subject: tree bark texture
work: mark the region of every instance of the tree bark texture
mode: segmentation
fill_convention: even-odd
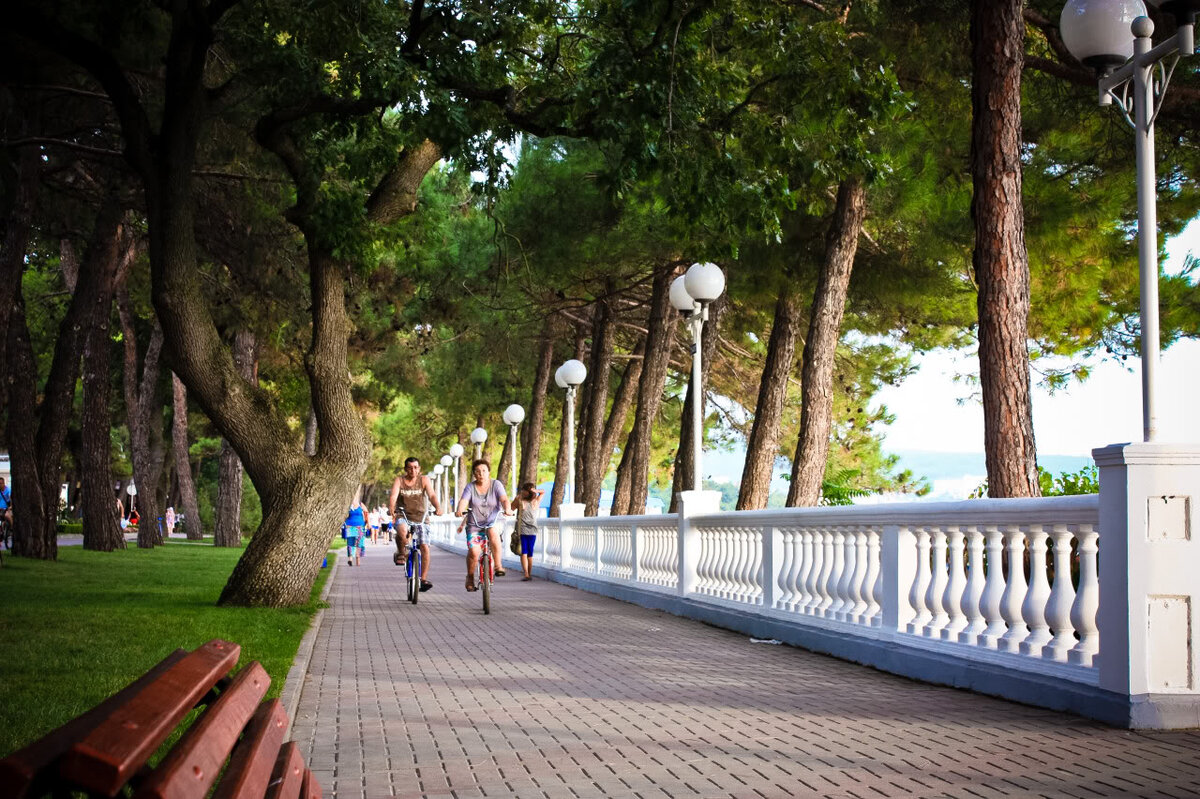
[[[681,418],[679,441],[673,476],[669,512],[678,512],[679,492],[691,489],[695,482],[695,451],[691,424],[696,387],[689,382]],[[712,361],[716,352],[716,345],[719,339],[719,323],[727,304],[728,293],[724,293],[709,305],[709,318],[702,331],[700,347],[702,372],[699,393],[701,404],[702,429],[706,418],[705,409],[706,395],[703,387],[712,369]]]
[[[558,517],[560,513],[560,506],[565,502],[571,502],[571,498],[566,496],[569,468],[568,438],[570,434],[568,426],[568,417],[566,409],[566,399],[564,390],[563,408],[560,418],[560,430],[555,467],[554,481],[552,486],[549,513],[550,517]]]
[[[135,486],[140,491],[137,504],[142,518],[158,511],[155,487],[161,480],[164,457],[155,442],[161,438],[161,408],[156,394],[163,341],[162,330],[155,321],[140,370],[137,338],[127,290],[122,288],[118,290],[118,310],[123,332],[124,353],[123,366],[123,383]],[[150,548],[161,542],[153,524],[138,524],[138,548]]]
[[[10,318],[18,298],[32,224],[37,202],[39,183],[39,167],[38,150],[34,147],[24,147],[19,150],[16,167],[17,171],[15,190],[11,194],[12,204],[5,212],[3,235],[0,239],[0,378],[8,382],[3,365],[8,363],[8,335]],[[0,413],[4,410],[8,400],[7,391],[0,391]]]
[[[624,371],[605,424],[601,449],[601,458],[606,468],[619,441],[624,430],[628,415],[633,406],[641,376],[644,360],[645,338],[641,337],[638,341]]]
[[[192,476],[189,450],[188,431],[188,422],[187,389],[177,376],[172,375],[173,399],[172,444],[181,503],[185,514],[185,532],[188,540],[201,540],[203,535],[195,486]]]
[[[239,457],[227,440],[222,439],[219,468],[218,494],[214,532],[214,546],[231,547],[241,545],[241,518],[240,513],[243,494],[243,469]],[[250,382],[256,384],[256,339],[254,333],[248,330],[238,330],[234,338],[234,360],[241,375]],[[309,455],[315,453],[315,415],[310,413],[308,428],[312,430],[312,447],[311,451],[307,432],[305,450]]]
[[[61,458],[71,417],[86,330],[105,280],[111,280],[109,269],[117,262],[122,208],[111,196],[102,203],[93,225],[82,270],[67,312],[58,329],[53,357],[40,405],[35,402],[36,374],[23,300],[18,289],[18,303],[14,306],[9,326],[9,389],[11,401],[8,429],[18,428],[20,442],[11,447],[14,481],[14,546],[15,554],[47,559],[57,558],[56,530],[61,478]]]
[[[787,500],[788,507],[817,505],[820,500],[833,420],[833,380],[836,354],[858,240],[866,213],[865,186],[860,178],[846,178],[839,187],[834,213],[814,297],[802,359],[802,398],[801,421]]]
[[[519,483],[538,482],[538,467],[544,427],[546,398],[553,369],[554,346],[557,321],[555,316],[551,315],[546,317],[544,324],[541,343],[528,414],[522,429],[522,450]]]
[[[634,422],[627,444],[628,460],[623,452],[622,465],[617,476],[617,486],[614,496],[613,515],[640,514],[644,513],[648,490],[648,477],[652,427],[661,405],[675,333],[678,312],[669,303],[669,287],[676,273],[675,265],[666,265],[657,269],[653,279],[643,367]],[[627,504],[617,505],[618,501],[624,502],[627,494]]]
[[[81,502],[84,549],[100,551],[124,549],[126,545],[112,491],[110,386],[111,352],[111,320],[115,286],[124,277],[118,275],[127,271],[137,253],[137,246],[126,225],[121,240],[122,251],[119,260],[111,261],[111,269],[102,279],[102,290],[98,293],[90,318],[84,347],[82,383],[83,387],[81,482]]]
[[[510,476],[513,470],[512,427],[505,425],[507,429],[501,451],[499,462],[494,476],[505,486],[506,493],[510,489]]]
[[[971,210],[976,236],[973,263],[978,289],[979,356],[989,497],[1031,497],[1040,495],[1032,417],[1029,358],[1027,344],[1030,304],[1029,271],[1024,235],[1021,152],[1021,79],[1024,27],[1022,0],[972,0],[970,32],[973,62],[971,163],[973,186]]]
[[[612,307],[608,298],[597,301],[593,319],[592,337],[588,368],[588,381],[590,385],[580,438],[579,501],[585,505],[585,515],[597,516],[601,488],[611,454],[610,449],[606,456],[603,450],[604,426],[607,409],[614,343],[614,329]]]
[[[310,408],[305,430],[304,451],[306,455],[312,456],[316,454],[318,433],[317,419],[314,411]]]
[[[768,502],[775,461],[779,453],[779,444],[789,379],[795,363],[795,351],[801,326],[802,304],[789,281],[778,298],[753,420],[747,443],[747,453],[740,486],[736,510],[764,509]]]

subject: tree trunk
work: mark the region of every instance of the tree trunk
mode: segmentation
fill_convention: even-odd
[[[51,560],[57,557],[57,537],[48,533],[42,481],[37,456],[37,388],[30,376],[37,373],[24,310],[24,302],[19,289],[10,314],[8,336],[8,370],[5,377],[8,387],[8,416],[5,427],[11,460],[13,527],[13,553],[19,556]]]
[[[513,470],[512,433],[512,428],[506,425],[507,430],[502,448],[499,462],[496,471],[495,476],[505,487],[507,492],[510,487],[510,477]]]
[[[802,399],[801,422],[787,500],[788,507],[817,505],[820,500],[833,420],[833,382],[835,359],[857,245],[865,216],[865,185],[859,177],[844,179],[840,185],[823,261],[814,295],[809,326],[802,357]]]
[[[318,433],[317,418],[315,412],[310,408],[305,432],[304,451],[306,455],[312,456],[316,454]]]
[[[569,456],[567,444],[569,435],[568,418],[565,395],[560,421],[560,431],[555,468],[554,481],[552,489],[549,510],[549,516],[557,518],[560,514],[560,506],[565,502],[570,503],[573,499],[565,496],[567,487],[569,472]]]
[[[645,338],[641,337],[637,344],[623,374],[605,424],[601,452],[601,462],[607,467],[620,440],[630,411],[633,407],[644,364]]]
[[[227,440],[222,439],[219,468],[218,496],[214,532],[214,546],[231,547],[241,545],[241,526],[240,511],[243,492],[243,470],[240,459]],[[234,360],[241,375],[251,383],[256,385],[256,340],[253,332],[239,329],[234,338]],[[310,411],[308,427],[313,432],[306,433],[305,452],[310,455],[315,453],[315,416]]]
[[[669,302],[669,288],[676,271],[674,264],[657,268],[653,281],[642,377],[638,391],[638,400],[634,424],[627,443],[628,460],[623,453],[622,465],[618,473],[612,514],[619,515],[644,513],[648,490],[648,477],[652,427],[661,405],[678,314]],[[626,494],[628,504],[617,505],[618,498],[624,503]]]
[[[110,387],[112,302],[119,275],[129,268],[137,252],[137,245],[126,228],[122,241],[123,251],[119,260],[114,260],[111,271],[104,278],[88,326],[83,361],[82,454],[80,460],[82,473],[81,502],[83,529],[83,548],[107,552],[126,547],[119,516],[112,496]]]
[[[18,150],[16,185],[11,195],[12,205],[6,211],[3,234],[0,238],[0,380],[8,381],[7,370],[2,367],[9,362],[8,355],[9,323],[20,289],[39,186],[39,163],[37,147],[25,147]],[[0,413],[8,403],[7,390],[0,390]]]
[[[157,513],[155,488],[160,481],[164,459],[160,449],[153,444],[161,437],[161,416],[156,394],[163,337],[156,320],[140,371],[136,334],[127,290],[123,287],[117,291],[119,315],[122,327],[124,348],[123,381],[135,487],[139,492],[139,512],[144,518],[149,512]],[[152,524],[138,524],[138,548],[150,548],[161,542]]]
[[[796,344],[799,336],[802,305],[789,280],[778,298],[755,410],[755,414],[747,444],[747,453],[736,508],[740,510],[764,509],[768,502],[775,461],[779,453],[779,442],[789,379],[794,366]]]
[[[604,426],[607,408],[614,343],[614,328],[612,316],[610,284],[608,295],[597,302],[593,321],[591,349],[588,368],[588,381],[590,385],[580,438],[579,501],[585,505],[585,515],[597,516],[601,489],[611,455],[611,450],[605,455],[603,448]]]
[[[173,375],[173,401],[172,448],[174,453],[180,497],[185,515],[185,532],[188,540],[201,540],[203,536],[196,492],[190,465],[188,434],[188,421],[187,390],[178,377]]]
[[[691,420],[695,398],[694,386],[689,382],[681,418],[679,441],[672,484],[669,512],[678,512],[679,492],[691,489],[695,484],[695,453]],[[716,345],[719,338],[719,323],[727,304],[728,293],[724,293],[709,305],[709,318],[702,331],[701,344],[702,371],[700,388],[702,431],[706,417],[704,385],[707,381],[706,376],[712,372],[711,362],[716,352]]]
[[[522,450],[519,483],[538,482],[538,467],[543,434],[546,398],[553,369],[554,344],[557,325],[556,317],[552,315],[546,317],[543,329],[541,347],[532,390],[529,412],[522,430]]]
[[[1040,495],[1032,417],[1027,325],[1030,308],[1029,271],[1024,236],[1021,159],[1021,71],[1023,64],[1023,3],[1019,0],[972,0],[970,33],[973,61],[971,162],[973,185],[971,210],[976,236],[973,264],[978,287],[979,356],[989,497],[1032,497]]]

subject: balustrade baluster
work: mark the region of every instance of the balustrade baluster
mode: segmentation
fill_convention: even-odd
[[[739,544],[739,553],[734,584],[736,593],[735,599],[740,602],[750,602],[755,590],[750,572],[755,565],[756,556],[755,533],[746,528],[738,528],[737,533]]]
[[[1092,667],[1099,648],[1099,637],[1096,619],[1099,602],[1099,588],[1097,565],[1098,540],[1099,534],[1092,524],[1080,524],[1077,531],[1079,558],[1079,585],[1071,611],[1071,621],[1080,638],[1068,654],[1068,663]]]
[[[838,600],[836,591],[837,583],[844,565],[844,555],[841,544],[844,533],[840,528],[834,527],[827,532],[825,539],[825,550],[830,566],[822,585],[822,601],[818,608],[818,614],[827,618],[831,618],[831,609]]]
[[[1050,534],[1053,544],[1053,561],[1054,577],[1049,599],[1046,604],[1045,617],[1053,633],[1053,639],[1043,647],[1041,657],[1066,663],[1069,650],[1075,645],[1075,632],[1071,622],[1071,611],[1075,596],[1070,567],[1072,531],[1064,524],[1054,524]]]
[[[1021,608],[1022,617],[1030,632],[1020,645],[1020,654],[1041,657],[1042,647],[1051,640],[1051,636],[1046,617],[1046,608],[1050,595],[1050,588],[1047,575],[1047,535],[1042,525],[1034,524],[1029,527],[1030,585]]]
[[[906,629],[909,634],[921,634],[924,628],[933,617],[924,599],[931,579],[930,566],[930,536],[928,528],[918,528],[913,531],[917,541],[917,571],[909,595],[909,601],[916,614],[912,620],[907,625]]]
[[[987,627],[980,606],[985,584],[984,551],[984,536],[978,526],[968,524],[966,531],[969,573],[961,601],[960,609],[965,618],[966,624],[957,637],[957,642],[972,645],[976,645],[980,636]]]
[[[997,648],[999,640],[1007,632],[1007,626],[1000,609],[1005,590],[1005,581],[1003,573],[1003,532],[996,525],[986,525],[985,530],[987,572],[985,588],[980,601],[980,607],[987,625],[979,638],[979,643],[988,648]]]
[[[866,620],[864,615],[868,607],[867,594],[870,586],[866,582],[868,571],[868,564],[867,543],[869,535],[866,529],[858,529],[853,533],[854,539],[854,570],[850,577],[849,604],[846,614],[846,620],[852,623],[861,624]]]
[[[793,610],[808,613],[813,603],[815,592],[815,574],[818,569],[816,565],[818,557],[817,552],[819,545],[815,545],[816,533],[810,528],[805,528],[802,533],[801,568],[798,584],[800,591],[800,598]]]
[[[860,613],[860,623],[878,626],[881,622],[881,614],[880,599],[882,592],[882,577],[879,566],[881,531],[874,527],[865,528],[866,570],[862,585],[862,596],[865,606]]]
[[[775,596],[774,609],[786,609],[793,598],[792,587],[790,581],[792,577],[792,570],[795,560],[795,554],[793,550],[793,539],[796,532],[789,528],[782,528],[778,539],[783,550],[776,555],[780,565],[777,580],[778,589]]]
[[[943,606],[943,599],[948,581],[947,568],[947,540],[946,531],[940,527],[930,527],[931,551],[931,579],[925,595],[925,603],[930,613],[930,619],[921,633],[927,637],[939,638],[941,629],[948,623],[950,617]]]
[[[718,579],[719,583],[719,596],[728,599],[734,598],[733,584],[736,565],[738,557],[738,543],[736,531],[723,530],[719,534],[719,539],[721,546],[721,555],[719,559]]]
[[[962,597],[966,584],[966,578],[964,568],[964,536],[960,526],[951,524],[946,527],[946,537],[949,556],[949,579],[942,594],[941,603],[948,620],[940,631],[941,640],[957,641],[959,632],[967,625],[967,619],[961,608]]]
[[[836,591],[837,599],[831,608],[832,616],[840,621],[846,621],[854,605],[854,600],[852,594],[852,581],[856,566],[855,551],[856,531],[852,529],[845,529],[840,546],[843,552],[843,563],[839,578],[836,584]]]
[[[1024,561],[1026,534],[1019,526],[1012,526],[1005,532],[1006,552],[1008,559],[1008,572],[1005,590],[1001,599],[1000,610],[1009,630],[998,641],[998,648],[1002,651],[1019,652],[1020,643],[1030,634],[1021,612],[1022,605],[1028,589],[1024,568]]]
[[[833,534],[830,528],[820,528],[820,541],[821,553],[819,574],[816,574],[814,603],[811,610],[814,615],[823,615],[823,610],[832,600],[828,593],[828,579],[833,567]]]

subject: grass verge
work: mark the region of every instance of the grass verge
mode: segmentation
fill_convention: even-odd
[[[5,557],[0,579],[0,757],[21,747],[110,696],[177,648],[191,649],[215,637],[241,644],[240,666],[258,659],[271,677],[270,697],[279,696],[301,640],[319,606],[318,596],[330,570],[322,569],[306,606],[285,609],[216,607],[216,600],[243,550],[172,542],[151,550],[128,549],[111,553],[88,552],[79,547],[60,547],[57,562]]]

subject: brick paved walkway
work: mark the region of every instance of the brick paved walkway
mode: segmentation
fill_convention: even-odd
[[[513,571],[499,581],[492,616],[482,616],[479,594],[464,592],[462,558],[435,549],[431,578],[436,586],[414,607],[404,601],[402,575],[383,545],[369,549],[362,567],[339,566],[315,646],[292,733],[328,795],[340,797],[897,797],[1200,797],[1200,733],[1129,733],[1064,715],[946,688],[929,686],[788,647],[752,643],[744,636],[542,581],[522,583]]]

